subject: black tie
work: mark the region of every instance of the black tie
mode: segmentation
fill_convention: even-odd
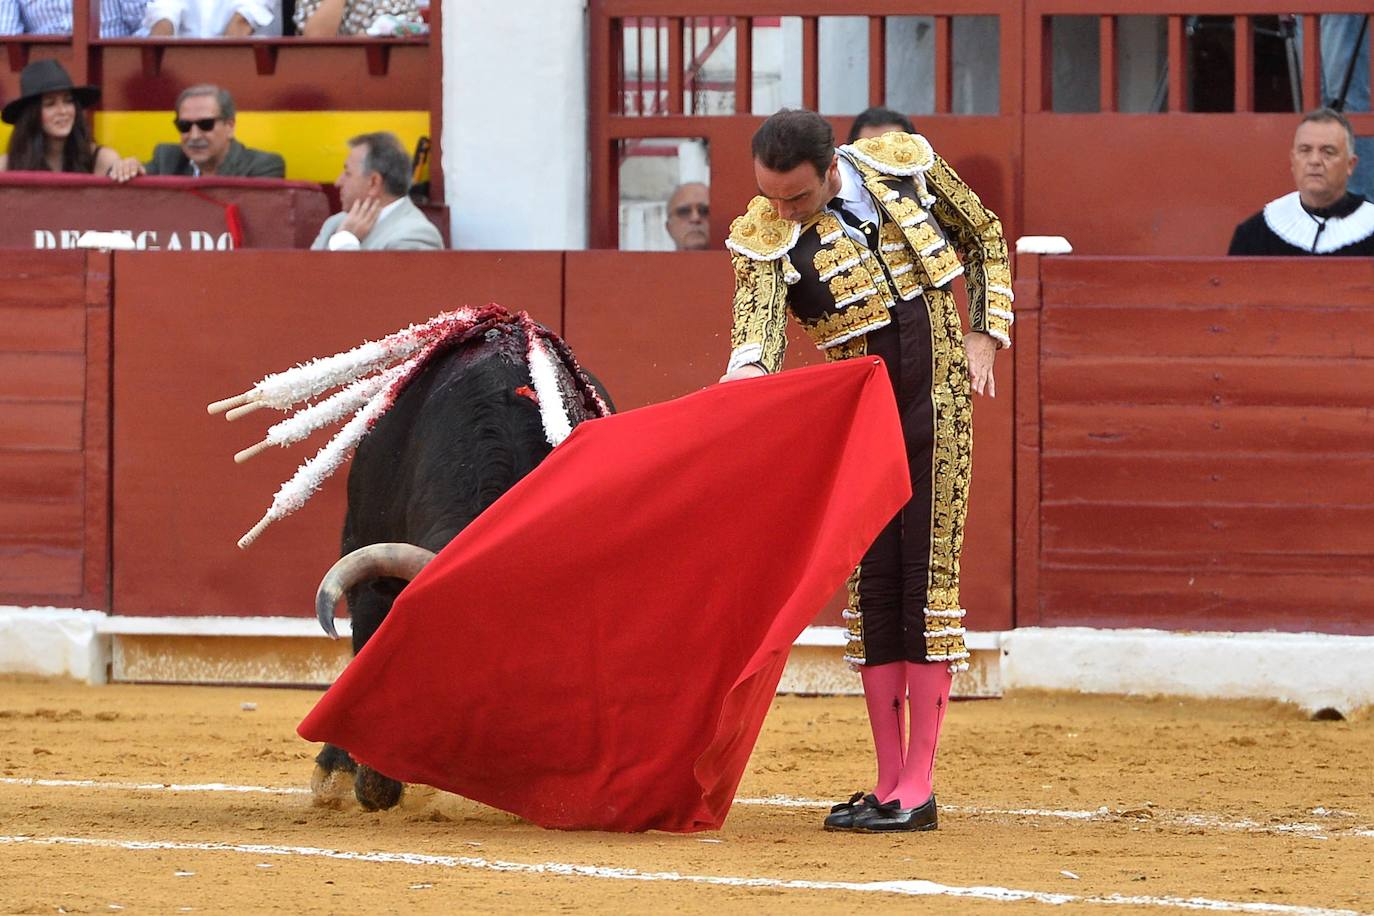
[[[857,215],[847,209],[842,198],[836,197],[830,201],[829,206],[840,214],[845,223],[861,232],[869,249],[875,252],[879,250],[878,228],[872,221],[860,220]]]

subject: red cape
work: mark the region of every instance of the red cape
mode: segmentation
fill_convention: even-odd
[[[549,828],[689,831],[721,827],[794,641],[844,581],[875,536],[911,494],[905,454],[891,388],[878,359],[858,359],[711,387],[674,401],[585,422],[539,466],[460,533],[401,594],[385,622],[297,729],[306,740],[334,743],[385,775],[467,796]]]

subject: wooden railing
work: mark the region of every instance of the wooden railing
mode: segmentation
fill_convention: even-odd
[[[894,47],[888,36],[898,18],[923,17],[933,28],[931,92],[926,111],[905,111],[1001,217],[1008,234],[1064,234],[1086,254],[1200,255],[1224,253],[1233,226],[1268,200],[1292,189],[1286,158],[1299,107],[1307,111],[1322,104],[1320,16],[1367,12],[1366,0],[974,0],[888,0],[870,3],[836,0],[592,0],[590,7],[590,238],[593,248],[619,247],[620,163],[628,148],[646,138],[699,139],[710,151],[712,246],[723,243],[729,220],[756,193],[748,156],[749,138],[762,120],[755,95],[755,36],[790,16],[789,92],[805,107],[817,108],[823,96],[822,37],[827,18],[865,19],[867,36],[853,56],[867,55],[866,103],[886,105],[903,86],[888,85]],[[955,99],[958,21],[967,15],[997,18],[997,61],[979,79],[996,80],[996,106],[989,112],[967,113]],[[1295,14],[1292,49],[1300,60],[1298,106],[1257,105],[1256,21]],[[1126,16],[1156,17],[1165,48],[1149,79],[1159,104],[1122,105],[1118,40]],[[1197,38],[1188,35],[1199,16],[1240,36],[1233,61],[1221,70],[1231,111],[1211,113],[1195,102],[1197,82]],[[1088,72],[1068,73],[1069,87],[1088,97],[1086,106],[1056,105],[1053,30],[1062,17],[1095,17],[1098,48]],[[733,69],[717,48],[712,84],[723,96],[709,114],[695,106],[690,88],[704,61],[691,42],[705,22],[734,36]],[[1374,135],[1374,113],[1349,113],[1356,134]],[[823,111],[842,138],[855,111]],[[1258,69],[1270,67],[1271,43]],[[636,104],[648,95],[656,104]]]

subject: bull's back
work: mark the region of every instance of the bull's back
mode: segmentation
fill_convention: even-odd
[[[358,447],[348,478],[349,504],[344,534],[343,552],[371,543],[401,540],[437,551],[474,518],[539,463],[550,451],[535,402],[530,398],[530,376],[523,357],[524,339],[503,335],[436,355],[404,390]]]

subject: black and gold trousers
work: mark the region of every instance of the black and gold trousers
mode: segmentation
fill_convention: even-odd
[[[959,562],[970,481],[972,440],[971,397],[961,324],[952,293],[932,288],[916,299],[896,304],[891,323],[829,353],[833,359],[875,354],[883,359],[896,398],[908,457],[912,497],[877,537],[848,581],[849,606],[844,613],[849,636],[844,657],[852,663],[872,666],[900,661],[946,663],[952,672],[968,668],[962,609],[959,603]]]

